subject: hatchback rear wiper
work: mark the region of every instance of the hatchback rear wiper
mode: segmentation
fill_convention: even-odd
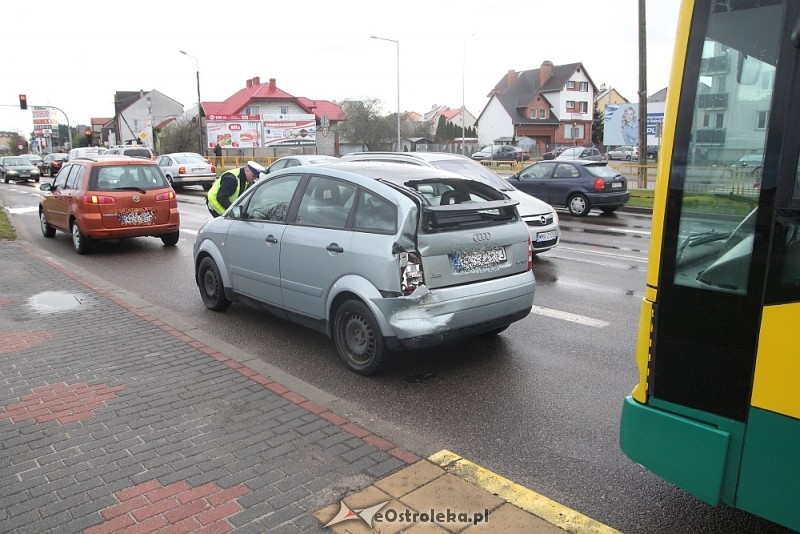
[[[118,190],[128,190],[142,192],[140,193],[146,194],[145,190],[139,187],[133,186],[126,186],[124,187],[116,187],[113,189]]]

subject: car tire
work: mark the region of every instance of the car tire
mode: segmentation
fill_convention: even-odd
[[[160,237],[165,247],[166,246],[174,246],[178,243],[180,235],[180,231],[176,231],[171,233],[161,235]]]
[[[73,221],[71,229],[73,247],[76,253],[80,255],[87,254],[90,250],[92,245],[91,240],[85,237],[76,221]]]
[[[334,321],[333,336],[338,352],[349,369],[361,375],[371,375],[376,373],[386,365],[386,351],[385,342],[377,321],[368,306],[358,300],[348,300],[340,305],[336,312]]]
[[[575,216],[582,217],[588,215],[591,208],[588,199],[582,194],[574,194],[568,198],[567,207],[570,213]]]
[[[198,283],[202,299],[207,308],[214,311],[224,311],[233,303],[226,297],[223,281],[217,265],[211,257],[205,257],[201,261],[198,267]]]
[[[40,225],[42,234],[46,238],[51,238],[55,236],[56,230],[53,226],[49,225],[45,214],[43,210],[40,210]]]
[[[204,191],[209,191],[211,188],[213,184],[209,184],[205,183],[201,185]]]
[[[41,182],[40,181],[40,179],[41,178],[38,177],[34,178],[34,182],[37,183]]]

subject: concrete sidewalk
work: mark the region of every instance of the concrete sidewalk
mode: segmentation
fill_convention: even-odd
[[[292,380],[273,376],[268,365],[199,331],[97,279],[39,255],[23,242],[0,241],[0,532],[6,532],[300,532],[373,532],[488,532],[612,532],[611,529],[483,469],[447,450],[423,459],[292,390]]]

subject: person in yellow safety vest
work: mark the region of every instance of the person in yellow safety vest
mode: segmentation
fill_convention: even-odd
[[[265,172],[265,167],[254,161],[248,161],[245,167],[230,170],[225,172],[214,183],[208,192],[206,200],[207,206],[209,211],[213,217],[217,217],[223,214],[226,209],[237,199],[242,192],[258,178],[261,173]]]

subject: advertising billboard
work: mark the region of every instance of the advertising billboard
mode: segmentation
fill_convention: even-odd
[[[607,146],[632,145],[639,146],[638,132],[640,125],[638,103],[628,103],[624,104],[609,104],[605,106],[604,119],[604,129],[603,144]],[[660,146],[660,129],[659,124],[663,123],[665,102],[652,102],[647,105],[646,127],[647,131],[647,146]]]
[[[208,115],[206,124],[208,148],[213,149],[218,143],[223,149],[236,148],[256,148],[262,146],[260,138],[259,127],[260,115]]]
[[[301,146],[316,145],[316,119],[314,114],[287,114],[283,115],[266,115],[262,117],[263,146],[267,147],[288,146]]]

